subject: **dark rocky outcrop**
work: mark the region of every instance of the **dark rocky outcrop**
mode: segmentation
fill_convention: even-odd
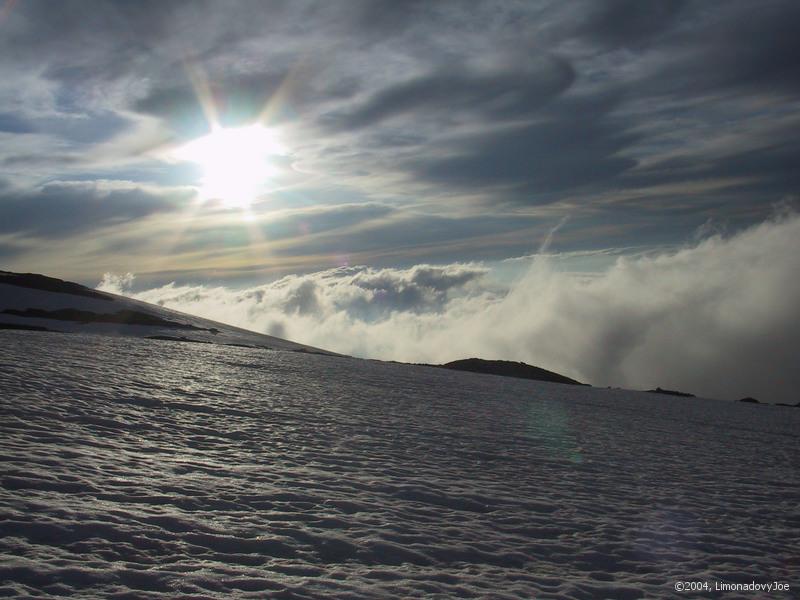
[[[76,309],[68,308],[49,311],[41,309],[28,308],[24,310],[10,309],[3,310],[2,313],[25,318],[38,318],[87,323],[112,323],[128,325],[143,325],[177,329],[206,330],[189,324],[185,324],[167,320],[154,315],[136,311],[123,310],[112,313],[97,313]]]
[[[672,390],[665,389],[658,387],[656,389],[646,390],[646,392],[651,393],[661,394],[682,397],[696,397],[694,394]]]
[[[45,327],[32,325],[21,324],[0,322],[0,330],[12,330],[35,331],[52,332],[56,332],[56,330],[49,329]]]
[[[757,404],[761,403],[757,399],[750,397],[747,397],[740,399],[739,402],[750,403]]]
[[[63,280],[42,275],[29,273],[16,273],[4,271],[0,271],[0,284],[8,284],[28,288],[87,297],[107,301],[113,301],[113,297],[109,295],[72,282],[68,282]]]
[[[436,366],[447,369],[506,376],[520,378],[557,383],[576,385],[586,385],[560,374],[520,362],[496,360],[488,360],[476,358],[470,358],[450,362],[445,364]]]

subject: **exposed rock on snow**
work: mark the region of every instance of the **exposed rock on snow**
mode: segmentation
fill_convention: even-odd
[[[45,327],[32,325],[6,323],[0,322],[0,329],[15,330],[38,331],[48,331],[53,332],[56,330],[52,330]]]
[[[563,375],[521,362],[497,360],[488,360],[476,358],[470,358],[450,362],[439,366],[447,369],[499,375],[534,380],[577,385],[584,385],[579,382]]]
[[[692,398],[696,396],[690,393],[673,390],[665,389],[658,387],[650,390],[646,390],[646,392],[651,393],[666,395],[676,396],[681,397],[690,397]]]
[[[70,308],[54,310],[45,310],[33,308],[27,308],[23,310],[17,309],[5,309],[0,314],[11,315],[28,318],[36,318],[83,323],[114,323],[124,325],[143,325],[159,327],[182,329],[211,330],[202,328],[189,324],[170,321],[157,316],[134,310],[121,310],[114,313],[98,313]]]

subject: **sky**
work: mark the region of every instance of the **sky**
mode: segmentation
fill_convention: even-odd
[[[688,385],[717,394],[734,394],[696,381],[706,360],[725,374],[736,364],[711,360],[735,341],[759,367],[765,339],[786,362],[800,350],[794,316],[798,247],[796,230],[800,150],[800,5],[792,1],[527,1],[138,1],[0,0],[0,262],[5,270],[38,272],[133,295],[344,352],[402,360],[460,358],[464,352],[523,360],[607,385]],[[670,340],[718,322],[719,332],[679,367]],[[647,378],[640,373],[645,360],[666,364]],[[733,299],[745,287],[757,297],[737,305]],[[741,329],[725,311],[753,325]]]

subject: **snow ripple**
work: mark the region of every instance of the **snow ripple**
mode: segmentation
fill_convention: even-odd
[[[800,411],[541,383],[417,367],[286,352],[145,340],[10,331],[0,333],[0,403],[2,419],[0,511],[0,596],[207,597],[276,598],[361,597],[625,598],[672,597],[675,580],[783,581],[800,590],[798,432]]]

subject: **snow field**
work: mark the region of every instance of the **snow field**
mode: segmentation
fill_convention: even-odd
[[[791,584],[790,598],[800,587],[800,485],[797,463],[800,410],[604,390],[299,353],[92,335],[0,331],[0,484],[0,595],[30,597],[298,598],[361,597],[613,598],[673,597],[676,580],[781,581]]]

